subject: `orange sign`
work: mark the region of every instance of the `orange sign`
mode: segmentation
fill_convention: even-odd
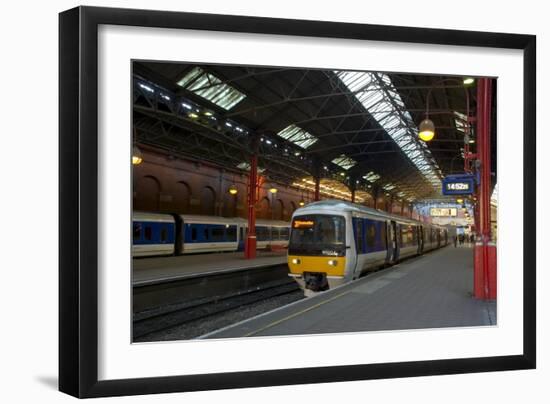
[[[294,220],[293,225],[294,228],[309,228],[313,227],[314,223],[314,221],[310,220]]]

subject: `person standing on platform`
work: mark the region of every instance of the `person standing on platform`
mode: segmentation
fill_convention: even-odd
[[[458,235],[455,235],[454,238],[454,246],[456,249],[457,245],[457,241]]]

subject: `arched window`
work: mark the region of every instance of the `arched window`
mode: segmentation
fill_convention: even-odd
[[[178,181],[175,186],[174,190],[173,207],[172,211],[179,213],[189,213],[190,200],[192,193],[191,188],[188,183],[182,181]]]
[[[274,204],[274,209],[273,218],[276,220],[284,220],[284,203],[281,199],[277,199]]]
[[[202,189],[200,199],[200,210],[201,214],[206,215],[215,215],[215,208],[216,194],[213,188],[209,186],[207,186]]]
[[[161,190],[161,185],[159,180],[155,176],[149,175],[145,175],[137,180],[135,190],[135,196],[133,205],[133,209],[136,210],[149,211],[154,212],[159,210],[159,197]]]
[[[258,218],[267,219],[271,219],[271,214],[269,198],[265,197],[259,202],[258,207],[257,216]]]

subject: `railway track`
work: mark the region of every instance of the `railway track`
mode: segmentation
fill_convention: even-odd
[[[169,282],[138,286],[134,286],[133,341],[155,340],[146,337],[177,327],[183,327],[194,322],[218,318],[226,313],[252,306],[259,302],[273,300],[279,297],[295,294],[294,300],[297,300],[300,290],[296,282],[288,277],[286,265],[279,265],[270,267],[211,274],[200,276],[187,277]],[[136,306],[142,309],[136,311]]]
[[[133,321],[133,341],[138,341],[156,340],[147,336],[175,328],[184,327],[197,321],[210,320],[218,318],[226,313],[245,309],[258,303],[286,295],[297,294],[301,292],[297,284],[291,279],[270,282],[252,289],[223,295],[200,299],[193,301],[156,308],[135,314]],[[192,330],[186,334],[194,334]],[[204,329],[198,333],[203,333]]]

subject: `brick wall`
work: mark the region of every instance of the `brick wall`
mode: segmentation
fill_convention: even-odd
[[[139,165],[133,167],[133,206],[134,210],[157,212],[213,215],[229,217],[239,216],[245,218],[247,214],[247,174],[229,172],[213,166],[172,158],[157,152],[143,150],[143,162]],[[289,220],[292,213],[299,206],[299,202],[302,198],[302,192],[279,184],[274,184],[279,191],[275,194],[271,194],[268,189],[272,183],[265,183],[261,188],[257,205],[257,218],[281,220]],[[234,184],[238,190],[237,196],[228,193],[229,187]],[[304,200],[308,201],[304,193]]]
[[[160,152],[142,149],[143,161],[140,165],[133,166],[133,209],[143,211],[173,213],[210,215],[247,218],[247,175],[236,172],[230,172],[211,165],[172,158]],[[272,184],[268,182],[262,185],[256,207],[257,218],[281,220],[289,220],[292,214],[299,206],[299,201],[303,198],[306,203],[313,200],[313,194],[279,184],[274,184],[279,191],[273,195],[268,190]],[[388,198],[381,194],[377,199],[377,208],[397,214],[401,214],[401,203],[394,202],[392,207]],[[237,195],[231,195],[228,191],[232,184],[238,188]],[[364,203],[371,208],[375,201],[371,198]],[[408,210],[406,205],[403,215],[407,216]]]

